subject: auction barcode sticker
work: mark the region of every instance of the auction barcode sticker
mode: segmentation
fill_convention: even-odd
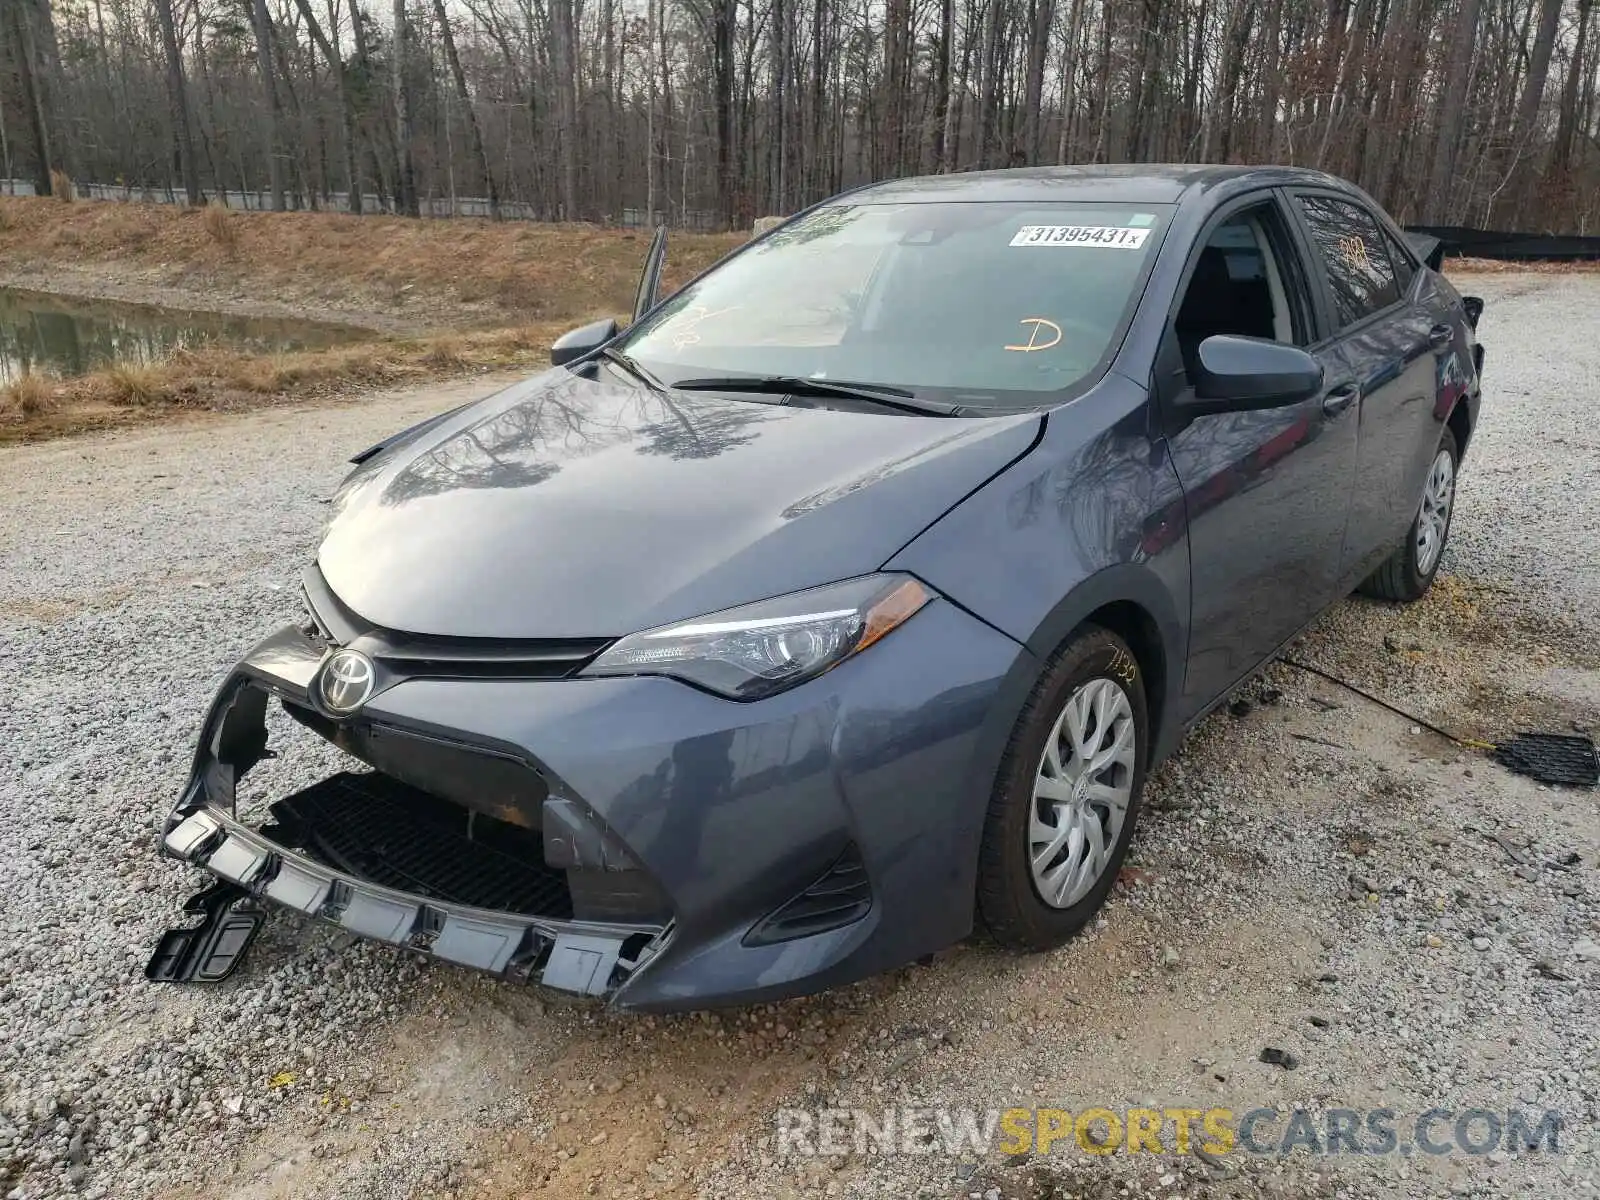
[[[1140,249],[1151,231],[1147,228],[1130,228],[1095,226],[1028,225],[1021,227],[1010,241],[1010,246],[1050,246]]]

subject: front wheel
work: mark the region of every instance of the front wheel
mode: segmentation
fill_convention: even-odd
[[[1089,921],[1113,886],[1132,835],[1148,757],[1149,721],[1138,662],[1121,639],[1104,629],[1089,626],[1056,652],[1020,715],[998,773],[981,845],[977,899],[979,916],[999,944],[1019,949],[1046,950],[1060,945]]]
[[[1451,527],[1459,451],[1453,432],[1448,427],[1443,430],[1439,445],[1429,470],[1414,520],[1403,541],[1380,567],[1359,586],[1362,592],[1373,597],[1402,602],[1415,602],[1428,591],[1438,570]]]

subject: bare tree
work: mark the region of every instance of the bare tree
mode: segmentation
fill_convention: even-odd
[[[1458,146],[1463,130],[1463,121],[1471,63],[1476,42],[1481,0],[1461,0],[1451,44],[1450,65],[1444,81],[1436,122],[1435,137],[1425,212],[1431,219],[1446,220],[1452,215],[1452,191]]]
[[[577,91],[576,38],[573,0],[549,0],[551,35],[550,48],[551,66],[554,76],[556,131],[560,153],[561,213],[565,220],[577,220],[579,213],[577,182],[578,164]]]
[[[498,193],[464,71],[456,47],[443,0],[433,0],[433,6],[440,35],[458,95],[466,113],[473,155],[477,160],[486,194],[491,218],[498,221],[501,217]]]
[[[281,211],[285,208],[279,129],[280,117],[271,43],[271,26],[265,0],[249,0],[257,60],[264,100],[263,117],[265,125],[264,135],[272,211]]]
[[[31,128],[36,172],[33,184],[40,195],[51,195],[56,164],[54,159],[50,124],[47,118],[33,5],[30,0],[12,1],[0,6],[0,23],[3,27],[6,56],[17,78],[23,108]]]
[[[193,207],[201,204],[203,199],[193,141],[191,116],[171,0],[153,0],[161,36],[166,67],[167,89],[178,159],[188,203]]]
[[[411,31],[405,8],[405,0],[393,0],[394,25],[392,55],[392,81],[395,118],[394,131],[398,162],[397,194],[400,211],[416,217],[420,212],[412,145],[413,137],[412,98],[409,76]]]
[[[442,197],[472,194],[501,216],[670,222],[703,228],[741,224],[756,212],[787,212],[877,176],[1035,164],[1132,159],[1225,162],[1277,160],[1322,167],[1356,181],[1404,218],[1589,232],[1600,222],[1600,61],[1595,0],[675,0],[391,0],[0,0],[0,156],[48,189],[51,168],[74,170],[83,181],[164,194],[180,175],[184,194],[266,189],[271,205],[329,203],[338,182],[356,212],[374,190],[383,206],[414,214],[450,211]]]
[[[342,133],[344,163],[349,210],[358,215],[362,210],[361,180],[358,165],[359,148],[353,102],[347,69],[339,49],[323,29],[311,7],[309,0],[295,0],[309,34],[326,59],[334,78]],[[330,1],[330,26],[337,36],[336,14]]]

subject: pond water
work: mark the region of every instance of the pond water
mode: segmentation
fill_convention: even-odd
[[[0,287],[0,386],[31,370],[70,377],[118,360],[143,364],[164,358],[176,350],[212,345],[256,352],[314,349],[371,337],[368,331],[352,326],[289,319],[244,317],[139,304],[75,298]]]

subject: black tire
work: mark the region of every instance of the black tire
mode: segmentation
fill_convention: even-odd
[[[1358,590],[1365,595],[1394,602],[1409,603],[1419,600],[1427,593],[1439,569],[1448,540],[1454,509],[1453,492],[1439,551],[1427,573],[1418,567],[1417,542],[1422,510],[1420,497],[1417,511],[1401,543],[1374,573],[1360,584]],[[1459,466],[1459,448],[1452,430],[1446,427],[1442,432],[1438,450],[1449,452],[1453,481]]]
[[[1149,756],[1149,723],[1142,673],[1134,656],[1118,636],[1097,626],[1086,626],[1055,652],[1021,712],[998,771],[981,844],[977,888],[978,916],[996,942],[1008,948],[1037,951],[1052,949],[1064,943],[1093,917],[1114,885],[1136,823]],[[1069,698],[1090,681],[1103,678],[1114,681],[1127,696],[1132,710],[1135,741],[1131,794],[1121,829],[1103,872],[1088,893],[1068,907],[1057,908],[1043,901],[1035,885],[1029,860],[1029,827],[1035,784],[1045,746]]]

